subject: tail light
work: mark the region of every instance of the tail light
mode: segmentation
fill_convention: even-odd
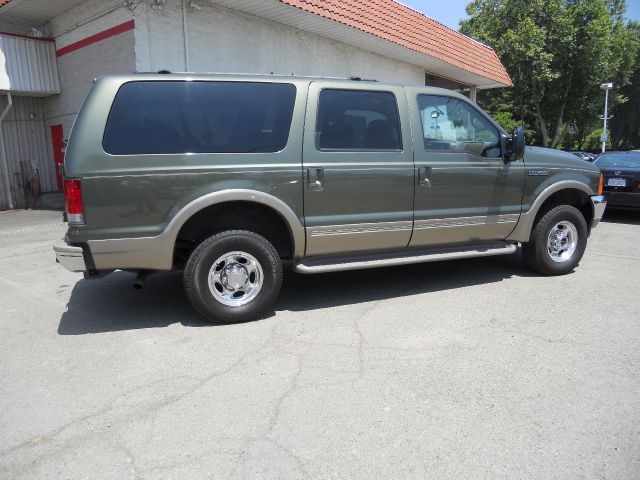
[[[84,224],[84,211],[82,202],[81,185],[79,180],[64,180],[65,208],[67,215],[68,222],[71,224]]]
[[[601,172],[600,175],[598,189],[598,195],[602,195],[603,189],[603,175]]]

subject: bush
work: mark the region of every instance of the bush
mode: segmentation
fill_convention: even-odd
[[[600,138],[604,129],[600,128],[593,131],[586,136],[584,141],[580,147],[581,150],[596,152],[600,151],[602,143]],[[610,135],[607,144],[607,149],[611,149],[611,138]]]

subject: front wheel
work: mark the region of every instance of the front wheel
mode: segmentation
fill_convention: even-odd
[[[571,205],[561,205],[551,209],[538,220],[531,234],[529,242],[523,244],[522,250],[525,260],[531,268],[540,273],[547,275],[563,275],[573,270],[579,263],[585,251],[587,239],[587,224],[581,212]]]
[[[274,304],[278,296],[282,280],[282,267],[280,259],[274,247],[264,238],[252,232],[246,231],[227,231],[212,236],[202,242],[191,254],[184,271],[183,282],[186,294],[194,308],[209,320],[215,323],[238,323],[256,319]]]

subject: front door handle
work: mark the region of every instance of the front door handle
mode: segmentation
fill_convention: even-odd
[[[307,168],[307,185],[309,190],[316,191],[324,191],[324,168]]]
[[[431,180],[432,168],[430,167],[422,166],[418,168],[418,183],[421,188],[427,188],[431,187]]]

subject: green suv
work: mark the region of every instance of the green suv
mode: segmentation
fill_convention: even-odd
[[[64,161],[66,213],[70,225],[64,242],[54,247],[58,261],[66,268],[94,279],[117,269],[138,272],[138,283],[152,271],[183,270],[184,290],[194,307],[211,321],[226,323],[251,320],[273,307],[279,293],[284,267],[304,274],[513,253],[520,242],[525,260],[537,271],[550,276],[570,272],[583,256],[589,232],[601,219],[606,203],[602,195],[599,169],[565,152],[525,146],[521,127],[508,135],[493,119],[462,95],[439,88],[397,85],[351,79],[175,74],[137,74],[99,77],[76,118]]]

